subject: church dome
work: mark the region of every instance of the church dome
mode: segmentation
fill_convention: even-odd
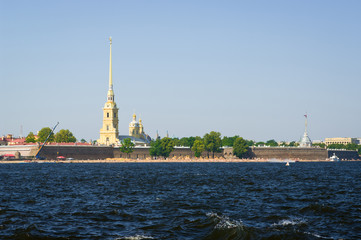
[[[129,123],[129,126],[132,127],[139,127],[139,123],[133,121]]]
[[[133,114],[133,120],[130,122],[129,127],[139,127],[139,124],[136,120],[136,114]]]

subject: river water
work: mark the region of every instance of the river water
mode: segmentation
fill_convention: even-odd
[[[48,163],[0,164],[0,239],[361,239],[361,162],[307,163],[296,162],[287,167],[282,163],[115,163],[63,164]]]

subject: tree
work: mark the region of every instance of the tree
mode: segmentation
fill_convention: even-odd
[[[319,146],[321,148],[326,148],[326,144],[324,143],[312,143],[313,146]]]
[[[287,145],[290,147],[294,147],[300,145],[294,141],[292,141]]]
[[[234,141],[233,150],[233,154],[239,158],[241,158],[245,157],[246,153],[248,152],[249,146],[247,145],[247,141],[242,138],[243,137],[239,137]]]
[[[274,147],[278,146],[278,143],[273,139],[269,140],[266,142],[267,147],[268,146]]]
[[[187,142],[187,147],[188,145],[191,149],[196,139],[199,139],[201,137],[196,137],[190,136],[192,137],[188,137]]]
[[[44,127],[46,128],[43,128],[39,131],[38,136],[38,137],[37,141],[40,142],[44,142],[49,135],[52,131],[49,127]],[[53,132],[49,138],[48,137],[48,142],[54,142],[55,138]]]
[[[222,146],[225,146],[232,147],[234,143],[235,139],[236,139],[240,136],[236,135],[232,137],[230,137],[224,136],[222,140]]]
[[[55,140],[57,143],[61,143],[76,142],[76,138],[74,137],[72,132],[71,132],[67,129],[61,129],[60,131],[55,134]]]
[[[326,147],[329,149],[346,149],[346,146],[343,144],[331,144]]]
[[[150,155],[154,157],[162,156],[166,158],[169,157],[170,154],[173,150],[175,145],[174,144],[173,140],[170,138],[164,137],[166,138],[158,139],[155,141],[151,141],[151,146],[149,150]]]
[[[193,145],[195,140],[196,140],[197,137],[192,137],[193,136],[189,137],[184,137],[179,140],[179,145],[182,146],[188,147],[192,148]]]
[[[255,141],[251,140],[246,140],[248,146],[252,146],[255,145]]]
[[[216,152],[220,152],[221,150],[222,143],[221,138],[221,133],[213,131],[211,131],[211,132],[204,135],[204,141],[205,149],[208,153],[208,158],[209,156],[209,152],[213,153],[212,154],[213,159],[214,157],[214,153]]]
[[[174,149],[175,144],[174,143],[172,139],[167,137],[163,138],[162,138],[160,142],[161,150],[161,156],[165,157],[165,158],[169,157],[170,154]]]
[[[123,139],[121,143],[120,151],[124,153],[127,153],[128,154],[133,152],[134,151],[134,147],[135,145],[131,140],[130,138],[125,138],[127,139]]]
[[[205,149],[205,146],[202,140],[198,139],[196,140],[195,140],[193,145],[191,149],[194,153],[196,157],[200,157],[202,153]]]
[[[156,139],[156,140],[151,142],[150,145],[149,152],[151,156],[156,157],[161,156],[161,144],[160,146],[161,141],[160,139]]]
[[[34,132],[30,132],[26,138],[25,141],[28,143],[32,142],[30,143],[35,143],[36,141],[35,137],[33,133]]]
[[[80,141],[82,143],[86,143],[86,141],[83,137]]]
[[[179,138],[172,138],[173,142],[174,142],[175,146],[181,146],[181,142]]]

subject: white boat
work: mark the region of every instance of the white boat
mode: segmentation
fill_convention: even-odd
[[[334,155],[330,157],[330,161],[340,161],[340,160],[335,154],[335,153],[332,154]]]
[[[287,160],[286,166],[290,166],[289,162]]]

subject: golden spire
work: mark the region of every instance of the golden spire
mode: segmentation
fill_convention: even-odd
[[[110,45],[110,58],[109,73],[109,90],[113,90],[112,77],[112,39],[113,38],[109,37]]]
[[[112,80],[112,47],[111,49],[112,45],[112,39],[113,38],[109,37],[110,45],[110,55],[109,72],[109,86],[108,95],[107,99],[108,97],[108,102],[114,102],[114,96]]]

